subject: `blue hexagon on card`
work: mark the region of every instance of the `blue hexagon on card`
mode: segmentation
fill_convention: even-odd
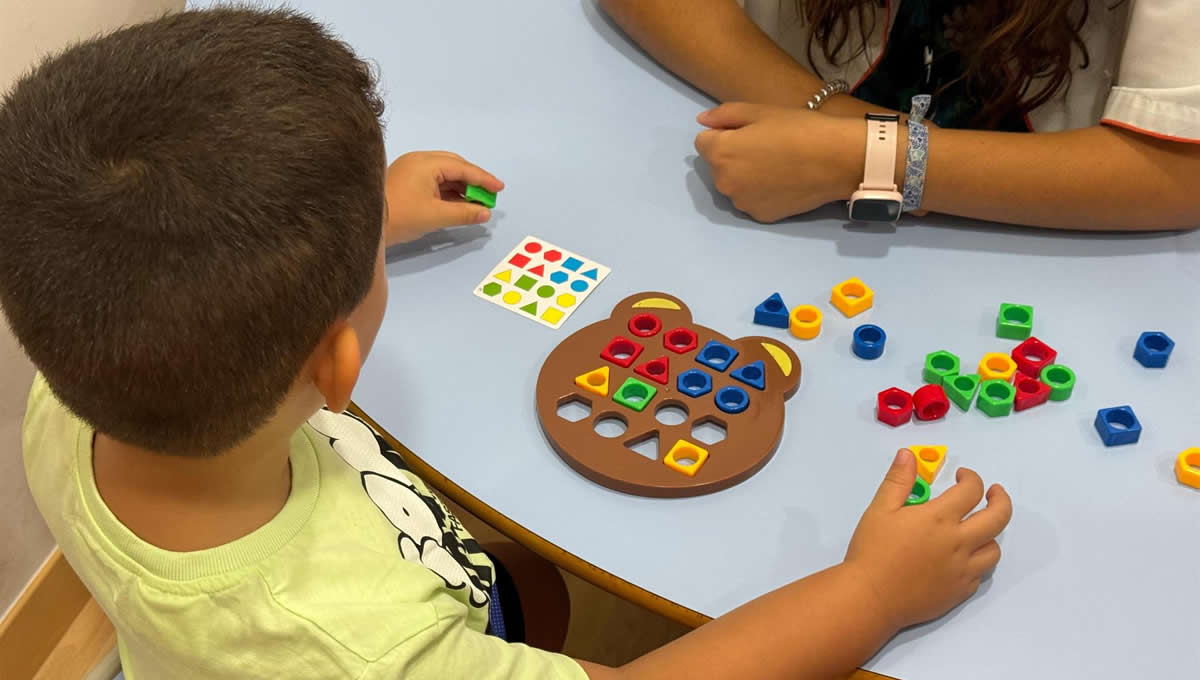
[[[1165,368],[1175,343],[1164,333],[1160,331],[1148,331],[1141,334],[1135,346],[1134,358],[1146,368]]]
[[[1100,409],[1097,414],[1094,424],[1099,435],[1104,444],[1109,447],[1136,443],[1139,439],[1142,428],[1134,412],[1129,405]]]

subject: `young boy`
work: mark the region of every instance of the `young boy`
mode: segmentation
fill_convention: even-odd
[[[226,9],[178,14],[82,43],[47,61],[17,84],[0,111],[0,303],[20,342],[40,370],[29,399],[23,450],[30,487],[65,555],[117,627],[124,670],[130,680],[197,678],[782,678],[826,677],[852,669],[902,627],[938,616],[968,597],[1000,558],[995,539],[1012,514],[1007,494],[993,485],[985,508],[971,514],[985,493],[977,474],[960,469],[957,485],[924,506],[903,507],[916,475],[913,455],[902,450],[852,539],[844,562],[773,592],[618,670],[578,661],[485,634],[496,596],[494,566],[440,502],[363,423],[343,413],[387,306],[384,247],[438,227],[487,221],[487,210],[454,200],[466,182],[500,191],[502,182],[451,153],[404,155],[385,173],[379,102],[369,68],[319,26],[293,13]]]

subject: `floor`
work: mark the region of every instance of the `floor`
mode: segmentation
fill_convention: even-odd
[[[619,666],[686,633],[687,628],[607,593],[570,574],[564,573],[572,604],[572,613],[564,652],[571,656],[613,666]],[[89,602],[32,680],[110,680],[118,667],[115,647],[116,637],[112,625],[94,601]],[[447,503],[481,544],[507,540],[477,518],[452,503]]]

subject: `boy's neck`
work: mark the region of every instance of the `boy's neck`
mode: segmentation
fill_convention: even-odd
[[[219,455],[206,457],[165,455],[120,442],[97,432],[93,446],[93,467],[97,487],[105,503],[123,524],[148,543],[167,550],[184,552],[216,547],[246,535],[270,521],[282,509],[290,493],[291,475],[289,461],[291,433],[275,431],[266,428],[233,449]]]

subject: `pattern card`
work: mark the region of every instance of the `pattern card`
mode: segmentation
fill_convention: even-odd
[[[475,289],[475,295],[548,327],[557,329],[612,270],[605,266],[532,236],[527,236],[495,267]]]

